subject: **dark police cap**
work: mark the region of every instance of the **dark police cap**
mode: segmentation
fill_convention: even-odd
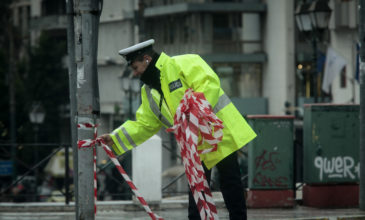
[[[119,54],[125,58],[129,66],[132,62],[137,56],[148,50],[152,49],[152,45],[155,43],[154,39],[150,39],[150,40],[145,41],[134,45],[130,47],[123,49],[119,51]]]

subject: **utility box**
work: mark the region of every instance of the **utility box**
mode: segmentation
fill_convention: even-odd
[[[248,185],[249,189],[293,189],[293,176],[294,147],[293,138],[294,128],[293,126],[294,116],[254,115],[248,115],[247,118],[248,122],[257,134],[256,138],[248,144]]]
[[[294,157],[294,137],[293,116],[252,115],[247,116],[248,122],[257,134],[256,138],[248,144],[248,181],[247,202],[247,206],[251,208],[286,208],[295,206],[294,177]]]
[[[304,109],[303,142],[303,182],[307,184],[350,183],[359,182],[359,171],[360,167],[359,158],[359,137],[360,133],[359,128],[359,105],[345,105],[323,104],[305,104]]]

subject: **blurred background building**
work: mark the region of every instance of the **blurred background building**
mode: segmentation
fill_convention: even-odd
[[[301,4],[309,4],[316,1],[282,0],[192,0],[187,1],[175,0],[104,0],[99,28],[98,67],[101,114],[99,133],[107,133],[119,126],[125,120],[132,119],[139,104],[138,84],[132,86],[131,72],[124,61],[118,54],[118,50],[150,38],[156,39],[155,48],[158,52],[162,51],[171,56],[188,53],[195,53],[200,55],[207,61],[220,77],[222,86],[243,115],[253,114],[294,115],[300,120],[302,116],[302,107],[304,103],[324,102],[338,103],[359,103],[359,89],[357,61],[358,57],[358,21],[357,0],[329,0],[328,4],[332,11],[330,17],[329,26],[315,33],[310,29],[300,31],[296,23],[297,9]],[[13,0],[10,5],[12,20],[19,44],[14,55],[15,60],[30,60],[29,49],[38,45],[42,33],[46,33],[55,45],[67,43],[67,31],[66,4],[64,0]],[[61,103],[57,108],[57,114],[63,118],[59,125],[60,129],[56,139],[59,143],[70,143],[68,103]],[[335,58],[341,58],[343,65],[331,72],[340,73],[332,75],[327,92],[323,92],[322,85],[325,74],[326,56],[328,48],[333,49]],[[177,156],[171,156],[170,151],[176,152],[176,146],[171,136],[162,131],[163,142],[170,150],[164,149],[163,170],[167,170],[177,163]],[[25,62],[24,73],[31,77],[33,73],[28,71],[32,63]],[[58,61],[67,69],[67,55],[65,50],[64,57]],[[105,163],[106,156],[99,152],[99,164]],[[68,89],[63,94],[68,100]],[[129,86],[124,83],[129,80]],[[66,81],[68,76],[64,74]]]

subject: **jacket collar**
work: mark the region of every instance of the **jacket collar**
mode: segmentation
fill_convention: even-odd
[[[140,78],[141,81],[151,87],[162,93],[160,79],[160,71],[157,67],[156,69],[156,63],[159,58],[159,54],[154,54],[156,55],[153,55],[151,63],[148,66]]]
[[[156,63],[156,69],[157,67],[160,71],[161,83],[161,88],[169,110],[171,113],[171,110],[173,106],[171,106],[171,102],[170,93],[168,87],[168,83],[166,75],[167,74],[166,70],[166,65],[171,62],[171,57],[170,57],[166,54],[162,52],[161,52],[160,56]]]
[[[171,59],[168,55],[163,52],[161,52],[160,56],[156,63],[156,68],[158,68],[161,72],[161,69],[163,69],[165,64]]]

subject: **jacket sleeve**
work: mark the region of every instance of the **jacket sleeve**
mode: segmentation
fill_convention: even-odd
[[[213,107],[215,106],[218,101],[218,99],[221,94],[220,81],[218,76],[202,58],[197,55],[195,55],[185,61],[188,61],[182,65],[182,70],[183,77],[190,88],[191,88],[196,92],[200,92],[204,93],[205,97]]]
[[[141,91],[142,103],[138,109],[136,113],[136,120],[134,121],[129,120],[124,123],[118,128],[113,131],[110,135],[112,138],[114,143],[113,148],[116,154],[120,155],[133,148],[136,147],[144,142],[159,131],[162,126],[161,122],[157,118],[150,109],[145,89],[143,88]]]

